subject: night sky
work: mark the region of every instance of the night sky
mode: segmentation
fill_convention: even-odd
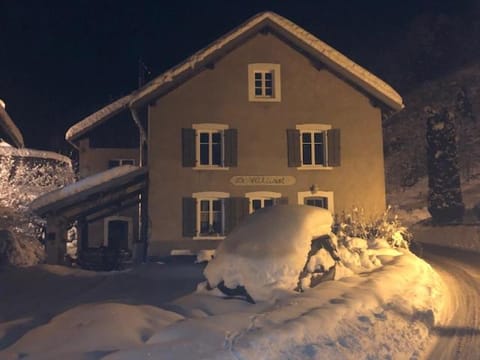
[[[142,59],[151,73],[151,78],[170,68],[260,11],[271,10],[293,21],[371,71],[398,87],[380,62],[381,55],[391,50],[404,36],[412,22],[422,14],[448,14],[468,18],[478,6],[475,1],[415,0],[393,1],[343,1],[339,0],[293,1],[282,0],[272,1],[164,1],[40,1],[0,0],[0,98],[6,102],[9,114],[24,134],[27,147],[67,152],[68,147],[63,140],[65,132],[70,126],[109,102],[134,90],[138,81],[138,60]]]

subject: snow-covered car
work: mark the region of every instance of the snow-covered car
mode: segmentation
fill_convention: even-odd
[[[213,260],[208,264],[204,272],[207,279],[209,288],[218,288],[228,295],[244,293],[248,301],[267,300],[283,291],[290,291],[308,286],[307,282],[312,280],[310,275],[316,273],[318,277],[327,274],[339,258],[336,254],[335,244],[331,239],[332,216],[329,211],[316,207],[301,205],[280,205],[266,208],[257,211],[236,228],[220,245]]]

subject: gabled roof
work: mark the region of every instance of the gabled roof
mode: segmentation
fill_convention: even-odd
[[[404,107],[402,98],[392,87],[321,40],[289,20],[273,12],[263,12],[254,16],[238,27],[197,52],[189,58],[165,72],[134,92],[108,105],[71,127],[66,134],[66,140],[72,141],[128,107],[139,107],[166,93],[203,69],[203,67],[210,64],[230,50],[238,46],[247,38],[267,27],[271,30],[291,42],[314,58],[326,65],[330,69],[338,73],[392,110],[397,111]]]
[[[246,38],[266,27],[281,35],[333,70],[339,73],[393,110],[398,111],[404,107],[402,98],[392,87],[327,44],[289,20],[273,12],[262,12],[251,18],[241,25],[198,52],[183,62],[167,71],[154,79],[133,94],[129,106],[136,107],[142,105],[169,91],[173,87],[186,80],[200,69],[239,44]]]
[[[126,96],[125,96],[104,107],[75,124],[67,130],[65,137],[66,141],[72,141],[76,139],[86,133],[93,128],[99,125],[122,111],[128,107],[128,104],[133,96],[131,94]]]
[[[6,134],[10,138],[6,139],[17,147],[24,148],[24,142],[23,137],[20,131],[10,117],[2,105],[0,103],[0,127]]]

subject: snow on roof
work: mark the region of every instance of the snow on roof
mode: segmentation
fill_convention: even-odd
[[[0,127],[8,136],[13,144],[18,147],[24,147],[24,140],[22,135],[20,131],[8,114],[5,109],[4,106],[0,106]]]
[[[327,44],[317,38],[313,35],[289,20],[273,12],[264,12],[256,15],[229,33],[197,52],[188,59],[159,76],[134,93],[130,102],[130,106],[140,105],[155,96],[164,86],[171,84],[201,65],[208,61],[223,48],[246,34],[259,29],[263,24],[267,24],[302,46],[306,50],[323,62],[347,77],[366,91],[393,109],[398,111],[404,107],[402,98],[392,87]]]
[[[93,175],[66,186],[60,189],[55,190],[39,197],[30,204],[30,210],[38,212],[44,208],[54,203],[85,191],[87,191],[99,186],[107,183],[114,179],[120,178],[125,179],[130,179],[130,177],[146,171],[146,169],[131,165],[125,165],[116,167]]]
[[[133,95],[129,94],[117,100],[85,118],[68,129],[66,133],[65,138],[67,141],[71,141],[77,138],[87,132],[91,129],[99,125],[103,122],[127,108],[128,104]]]
[[[65,163],[71,166],[71,159],[66,156],[54,152],[24,148],[19,149],[9,146],[0,146],[0,156],[28,157],[33,158],[45,159],[54,160]]]

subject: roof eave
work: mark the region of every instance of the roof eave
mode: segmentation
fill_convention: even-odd
[[[0,126],[6,133],[9,137],[11,142],[17,147],[22,148],[24,147],[24,140],[22,134],[18,128],[8,114],[4,108],[0,105]]]

